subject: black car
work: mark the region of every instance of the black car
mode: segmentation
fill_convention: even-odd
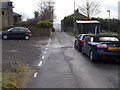
[[[7,39],[12,39],[10,38],[15,39],[22,38],[26,40],[30,40],[29,39],[31,36],[31,32],[28,28],[20,27],[15,27],[10,29],[6,31],[3,31],[2,34],[2,39],[6,40]]]
[[[91,61],[94,61],[98,59],[113,59],[114,61],[114,59],[118,60],[116,59],[120,60],[120,40],[117,36],[113,36],[99,35],[94,35],[90,36],[86,39],[82,48],[82,53],[87,55],[89,56]]]
[[[91,34],[80,34],[80,35],[76,37],[74,44],[75,47],[80,51],[82,51],[82,47],[86,37],[90,35]]]

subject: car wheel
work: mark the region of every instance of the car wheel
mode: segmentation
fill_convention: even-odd
[[[93,57],[94,54],[91,50],[90,54],[90,58],[91,62],[94,62],[95,60],[94,55]]]
[[[5,41],[6,39],[7,41],[8,37],[7,35],[3,35],[2,37]]]
[[[24,38],[25,40],[29,40],[30,37],[29,36],[25,36]]]
[[[90,53],[90,60],[91,62],[95,62],[96,60],[97,59],[93,56],[95,55],[92,50]]]
[[[83,46],[82,49],[82,54],[85,55]]]
[[[76,44],[76,40],[74,43],[74,47],[77,48]]]
[[[78,48],[78,49],[81,53],[82,50],[81,45],[79,45]]]

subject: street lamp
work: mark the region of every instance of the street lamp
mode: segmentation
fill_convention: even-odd
[[[107,11],[109,14],[108,25],[108,35],[110,32],[110,10],[107,10]]]

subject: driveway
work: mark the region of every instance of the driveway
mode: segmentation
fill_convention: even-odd
[[[17,62],[19,63],[28,64],[31,68],[33,63],[34,62],[38,60],[44,47],[47,43],[49,39],[49,37],[33,37],[29,40],[3,40],[2,43],[2,70],[3,72],[8,71],[14,71],[13,65]]]

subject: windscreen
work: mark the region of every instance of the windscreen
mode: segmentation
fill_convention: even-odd
[[[99,37],[99,41],[103,41],[107,42],[112,41],[118,41],[120,40],[116,37]]]

